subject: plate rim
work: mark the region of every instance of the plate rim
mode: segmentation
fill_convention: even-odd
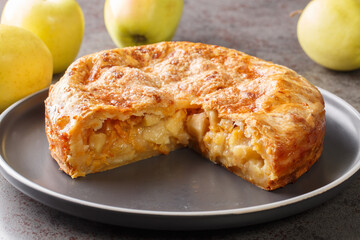
[[[339,186],[344,183],[356,174],[360,168],[360,150],[354,158],[356,162],[343,175],[331,182],[319,188],[313,190],[307,193],[274,202],[248,207],[220,210],[194,211],[170,211],[148,210],[119,207],[83,200],[59,193],[41,186],[23,176],[10,166],[4,159],[2,154],[0,154],[0,166],[4,172],[17,181],[30,189],[33,189],[42,194],[48,195],[57,199],[70,203],[101,210],[119,213],[143,215],[176,217],[202,217],[209,216],[238,215],[256,213],[295,204],[321,195]],[[328,91],[319,87],[317,87],[324,97],[333,100],[338,104],[345,108],[345,110],[351,113],[360,123],[360,113],[352,106],[343,99]],[[16,102],[0,114],[0,127],[7,115],[21,104],[30,100],[31,99],[48,92],[48,88],[46,88],[30,95]],[[21,189],[20,189],[2,173],[5,179],[21,191],[25,192]],[[3,145],[0,153],[3,153]],[[45,202],[39,201],[45,204]]]

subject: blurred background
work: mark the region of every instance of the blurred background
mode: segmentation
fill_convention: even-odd
[[[0,235],[0,239],[163,239],[173,238],[178,239],[193,239],[197,238],[216,239],[236,239],[240,238],[257,239],[360,239],[360,178],[356,179],[352,184],[337,196],[318,207],[288,218],[273,222],[243,228],[201,232],[163,232],[129,229],[92,222],[70,216],[49,208],[29,198],[15,189],[0,176]],[[286,66],[294,70],[318,87],[325,89],[341,97],[360,112],[360,70],[341,72],[326,69],[312,61],[304,52],[298,42],[296,29],[299,15],[289,16],[292,12],[302,9],[308,4],[308,0],[289,1],[285,0],[185,0],[182,18],[173,40],[197,42],[219,45],[239,50],[251,55]],[[77,57],[82,56],[106,49],[116,48],[106,29],[104,22],[104,1],[98,0],[77,0],[85,16],[85,32],[81,47]],[[0,0],[0,11],[4,7],[6,0]],[[57,81],[63,74],[55,74],[53,81]]]

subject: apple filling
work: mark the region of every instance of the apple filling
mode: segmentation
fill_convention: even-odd
[[[179,110],[173,116],[165,118],[162,116],[151,114],[146,114],[143,116],[132,116],[126,120],[121,120],[108,118],[102,121],[98,120],[94,127],[83,130],[80,139],[75,138],[71,140],[72,153],[69,160],[73,165],[86,166],[79,170],[83,173],[78,175],[79,176],[114,168],[132,162],[161,154],[166,154],[175,149],[188,144],[189,136],[185,131],[184,124],[186,117],[186,110]]]
[[[73,165],[86,166],[82,169],[77,168],[81,173],[72,177],[82,176],[90,173],[102,171],[161,154],[166,154],[177,148],[189,145],[200,152],[214,162],[224,166],[243,178],[260,185],[267,180],[270,174],[270,170],[264,160],[251,144],[251,139],[245,136],[243,129],[232,121],[224,119],[219,119],[215,111],[190,110],[178,110],[173,116],[167,117],[151,114],[145,114],[141,116],[132,116],[125,120],[108,118],[97,122],[87,129],[82,130],[81,139],[77,139],[77,144],[72,144],[72,155],[69,159]]]
[[[229,169],[233,172],[249,181],[261,185],[270,177],[270,169],[264,160],[251,143],[251,139],[245,136],[244,131],[241,126],[237,126],[234,122],[226,119],[219,119],[217,113],[214,111],[209,111],[192,115],[187,118],[186,126],[191,137],[196,140],[197,148],[204,155],[215,163],[218,163]]]

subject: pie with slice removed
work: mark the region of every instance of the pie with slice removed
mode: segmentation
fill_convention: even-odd
[[[325,127],[325,114],[323,98],[318,89],[297,73],[287,68],[246,54],[232,49],[199,43],[181,42],[164,42],[156,44],[119,49],[107,50],[83,57],[75,61],[58,82],[50,87],[49,95],[45,102],[45,125],[51,154],[62,170],[73,178],[110,169],[161,154],[166,154],[180,147],[189,147],[197,151],[214,163],[221,165],[246,180],[266,190],[273,190],[295,181],[311,167],[319,158],[322,152]]]

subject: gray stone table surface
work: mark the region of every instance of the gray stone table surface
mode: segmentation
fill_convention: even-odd
[[[108,225],[89,221],[68,215],[48,207],[31,199],[14,188],[4,178],[0,176],[0,239],[170,239],[195,239],[199,238],[214,239],[360,239],[360,176],[343,191],[339,195],[317,207],[287,218],[263,224],[233,229],[186,232],[176,232],[141,230]],[[308,58],[302,50],[297,40],[296,29],[298,16],[290,17],[290,13],[296,10],[303,9],[309,1],[302,0],[185,0],[183,15],[174,40],[182,40],[220,45],[237,49],[246,53],[290,67],[308,79],[312,83],[333,93],[344,99],[359,111],[360,107],[360,71],[338,72],[328,70],[316,64]],[[106,30],[103,19],[103,7],[104,1],[96,0],[78,0],[84,12],[86,24],[85,36],[78,57],[101,50],[115,48],[115,44],[111,40]],[[2,10],[6,1],[0,0],[0,9]],[[59,78],[62,74],[53,77],[55,81]]]

